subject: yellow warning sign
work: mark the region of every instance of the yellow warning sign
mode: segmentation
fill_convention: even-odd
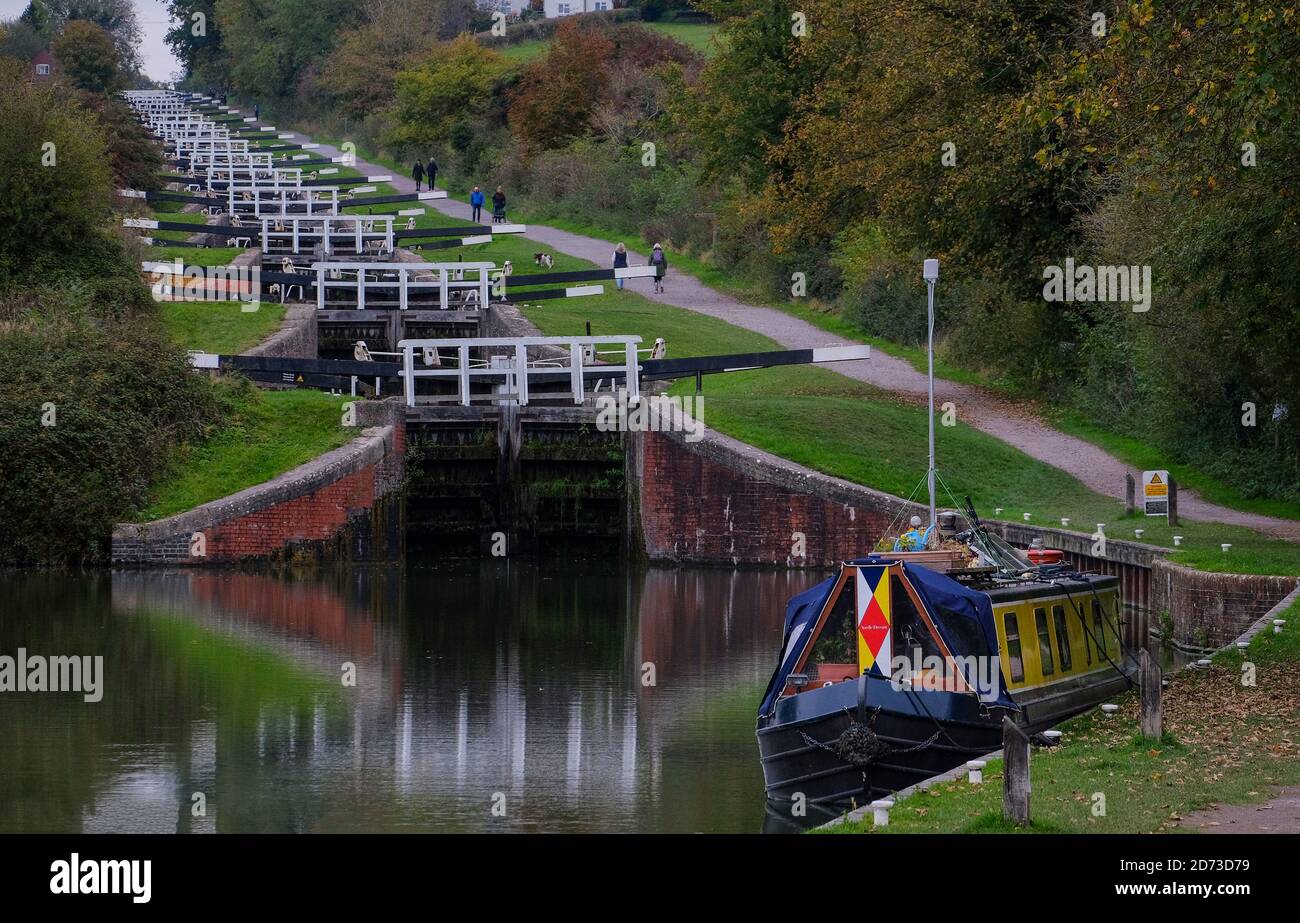
[[[1143,500],[1144,514],[1150,516],[1167,515],[1168,511],[1169,488],[1170,480],[1168,470],[1143,471],[1142,483],[1143,487]]]

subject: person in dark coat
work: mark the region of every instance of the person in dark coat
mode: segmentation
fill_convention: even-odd
[[[478,224],[481,220],[481,214],[482,208],[485,202],[485,195],[479,186],[475,186],[472,191],[470,198],[470,204],[472,208],[472,221]]]
[[[420,188],[424,177],[424,169],[423,165],[420,161],[416,161],[413,167],[412,176],[416,186],[416,193],[420,192]]]
[[[654,266],[656,271],[654,279],[654,291],[658,293],[664,293],[663,280],[666,274],[667,264],[666,256],[660,244],[656,243],[653,247],[652,253],[648,261],[648,265]]]
[[[503,191],[503,188],[499,186],[494,194],[492,198],[493,204],[493,223],[503,223],[505,219],[506,197]]]
[[[628,255],[624,243],[620,242],[616,246],[613,255],[612,265],[615,270],[628,267]],[[625,279],[619,276],[616,280],[616,286],[619,291],[623,290]]]
[[[431,156],[428,161],[426,169],[426,174],[429,191],[434,191],[436,176],[438,172],[438,165],[435,159]]]

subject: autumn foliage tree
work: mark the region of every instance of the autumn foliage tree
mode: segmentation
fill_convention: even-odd
[[[519,89],[511,99],[508,115],[510,129],[527,152],[533,153],[559,146],[579,136],[589,127],[596,107],[608,94],[610,61],[615,45],[602,30],[583,25],[574,18],[561,23],[547,54],[533,62],[524,70]]]

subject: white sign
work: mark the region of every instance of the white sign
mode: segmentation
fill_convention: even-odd
[[[1148,516],[1168,516],[1168,508],[1170,479],[1168,470],[1143,471],[1142,482],[1142,498],[1144,514]]]

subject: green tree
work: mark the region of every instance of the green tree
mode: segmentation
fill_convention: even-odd
[[[52,51],[59,63],[61,72],[74,86],[91,93],[111,93],[123,87],[124,79],[117,50],[110,36],[102,28],[88,21],[76,20],[66,25],[53,43]]]
[[[499,53],[481,46],[467,34],[438,47],[417,64],[399,73],[396,78],[395,126],[388,141],[398,147],[424,149],[435,143],[445,142],[456,135],[459,127],[480,120],[492,102],[495,87],[506,71],[508,65]]]

